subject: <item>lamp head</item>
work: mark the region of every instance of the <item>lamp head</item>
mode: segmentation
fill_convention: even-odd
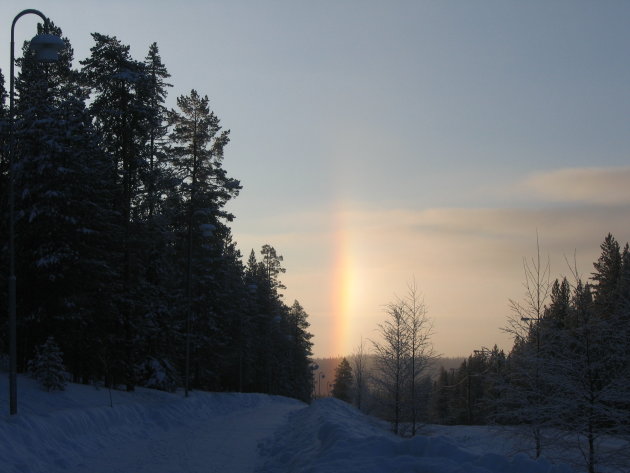
[[[57,36],[50,34],[38,34],[30,41],[30,47],[35,53],[35,59],[40,62],[56,62],[59,58],[58,53],[66,46],[63,40]]]

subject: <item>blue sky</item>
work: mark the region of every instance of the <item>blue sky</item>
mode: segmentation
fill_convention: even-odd
[[[23,8],[37,8],[49,15],[71,40],[78,60],[88,56],[92,32],[116,35],[140,60],[155,40],[172,77],[169,103],[194,88],[210,97],[212,107],[232,134],[224,165],[245,187],[231,208],[238,218],[232,228],[244,254],[269,242],[285,257],[286,302],[298,298],[311,317],[316,355],[350,353],[362,337],[373,338],[385,304],[403,293],[414,276],[434,321],[436,351],[450,355],[467,354],[483,345],[499,344],[509,349],[509,340],[499,330],[509,312],[508,300],[522,297],[522,258],[534,255],[538,231],[543,253],[550,256],[552,277],[569,273],[564,257],[576,255],[583,276],[588,276],[604,235],[611,230],[621,242],[629,241],[630,193],[630,60],[630,2],[620,1],[274,1],[41,1],[25,2],[10,0],[0,4],[3,41],[8,47],[10,20]],[[340,235],[345,243],[347,288],[352,295],[342,314],[336,302]],[[21,18],[15,35],[18,43],[32,36],[37,18],[32,15]],[[334,332],[341,317],[345,327],[343,342]],[[8,48],[0,60],[3,73],[8,74]]]

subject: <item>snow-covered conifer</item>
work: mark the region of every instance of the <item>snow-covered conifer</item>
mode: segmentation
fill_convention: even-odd
[[[344,357],[335,370],[334,387],[333,385],[332,395],[337,398],[346,402],[352,402],[352,392],[353,378],[352,369],[346,358]]]
[[[52,336],[50,336],[42,346],[37,347],[35,356],[29,363],[29,369],[33,376],[41,385],[46,391],[60,390],[64,390],[66,383],[66,371],[63,362],[63,354]]]

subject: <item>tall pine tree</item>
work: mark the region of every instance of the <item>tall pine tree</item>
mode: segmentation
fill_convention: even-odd
[[[169,120],[171,125],[169,159],[175,176],[178,180],[176,203],[180,208],[176,223],[179,234],[178,243],[180,265],[185,269],[183,280],[185,284],[180,293],[180,307],[185,320],[186,343],[188,354],[185,359],[191,363],[189,371],[195,385],[203,387],[217,385],[219,377],[218,369],[201,360],[210,360],[214,354],[211,348],[219,344],[221,339],[220,327],[217,321],[217,308],[212,296],[217,294],[216,263],[220,258],[223,248],[223,240],[230,234],[225,224],[234,218],[225,208],[226,203],[238,194],[240,183],[227,175],[222,166],[224,148],[229,141],[229,131],[222,131],[218,117],[209,108],[209,99],[192,90],[188,96],[180,96],[177,100],[179,111],[171,110]]]

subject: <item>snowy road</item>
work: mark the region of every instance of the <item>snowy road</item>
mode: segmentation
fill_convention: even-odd
[[[193,392],[190,397],[139,388],[133,393],[106,390],[84,385],[69,385],[64,392],[45,393],[31,380],[20,378],[21,412],[18,416],[0,416],[0,473],[251,473],[380,473],[389,472],[476,473],[572,473],[571,469],[542,460],[536,461],[523,454],[508,457],[488,452],[481,444],[497,441],[486,436],[475,453],[442,436],[403,439],[388,432],[381,422],[365,416],[349,405],[334,399],[321,399],[308,406],[293,399],[257,394],[215,393]],[[6,380],[0,377],[0,404],[6,405]]]
[[[306,404],[287,398],[256,394],[214,393],[193,392],[190,397],[139,388],[133,393],[106,390],[82,385],[69,385],[64,392],[45,393],[31,379],[20,377],[21,396],[20,415],[13,417],[0,417],[0,473],[211,473],[254,472],[262,461],[259,445],[274,437],[276,431],[286,429],[291,414],[306,408]],[[8,392],[4,376],[0,381],[0,404],[7,404],[1,393]]]
[[[95,455],[86,455],[77,466],[66,465],[65,471],[80,473],[159,473],[163,472],[200,473],[236,473],[253,472],[257,464],[259,443],[272,435],[277,428],[287,421],[289,413],[303,407],[298,404],[270,403],[262,408],[258,406],[217,415],[194,423],[171,429],[131,442],[126,439],[113,440]]]
[[[254,472],[258,459],[258,446],[260,442],[273,435],[274,431],[287,421],[290,412],[303,408],[300,404],[270,403],[262,408],[258,406],[215,415],[196,422],[154,433],[133,441],[123,438],[119,440],[113,439],[94,455],[85,455],[77,465],[62,465],[65,472],[82,473],[150,473],[209,473]]]

